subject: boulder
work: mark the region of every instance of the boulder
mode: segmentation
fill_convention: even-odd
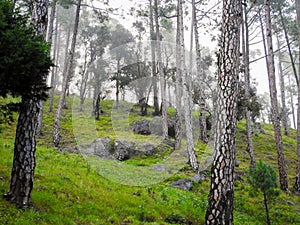
[[[184,179],[180,179],[171,183],[172,186],[179,189],[184,190],[191,190],[193,186],[193,184],[192,180],[187,178],[182,178]]]
[[[197,174],[194,176],[190,178],[190,179],[196,183],[199,183],[205,180],[206,176],[205,173],[201,173]]]
[[[114,158],[120,161],[123,161],[131,158],[135,151],[134,144],[128,141],[119,139],[116,139],[114,142],[114,155],[113,153]]]
[[[137,134],[148,135],[152,134],[151,133],[150,128],[150,121],[148,120],[142,119],[144,120],[139,120],[135,122],[132,124],[133,132]]]
[[[150,130],[151,134],[154,134],[158,136],[162,136],[163,132],[162,123],[162,118],[160,117],[154,117],[150,123]],[[171,137],[175,138],[175,122],[171,120],[168,120],[168,135]]]
[[[147,156],[151,156],[155,154],[156,150],[156,147],[154,145],[147,143],[141,143],[137,145],[137,154],[142,154]]]
[[[111,139],[107,137],[105,138],[99,138],[95,140],[93,144],[94,150],[94,154],[101,158],[112,158],[113,149],[111,145]]]

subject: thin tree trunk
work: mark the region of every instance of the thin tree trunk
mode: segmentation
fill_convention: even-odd
[[[269,211],[268,206],[266,193],[264,191],[263,195],[264,193],[264,202],[266,213],[267,224],[270,225],[271,225],[271,223],[269,215]]]
[[[184,104],[184,109],[185,123],[186,129],[187,147],[187,151],[189,162],[189,163],[194,170],[198,169],[198,164],[195,152],[194,145],[193,134],[191,112],[192,111],[190,108],[191,105],[189,101],[189,90],[187,73],[185,63],[185,56],[184,35],[183,12],[183,4],[182,0],[178,0],[178,25],[180,25],[176,28],[178,29],[177,35],[179,36],[177,45],[179,45],[178,49],[180,49],[179,56],[180,57],[179,62],[179,68],[181,71],[182,84]]]
[[[59,30],[59,29],[58,18],[56,21],[55,36],[53,48],[53,55],[55,62],[56,67],[52,68],[51,75],[50,89],[49,102],[49,112],[53,112],[53,100],[56,87],[56,82],[58,70],[60,47],[61,37],[61,33]]]
[[[34,180],[34,174],[36,163],[36,134],[38,122],[38,116],[40,108],[39,100],[34,93],[30,96],[23,96],[17,126],[14,148],[14,155],[12,171],[11,173],[10,190],[5,196],[6,199],[16,204],[17,206],[22,208],[31,205],[31,198]],[[46,36],[48,17],[48,8],[49,0],[41,0],[39,1],[33,1],[32,18],[32,22],[36,27],[36,33]],[[44,74],[44,78],[46,79],[47,74]]]
[[[157,77],[156,65],[155,46],[155,40],[157,39],[157,35],[155,35],[154,22],[153,16],[154,17],[153,13],[153,9],[152,0],[149,0],[150,5],[149,9],[150,13],[150,30],[151,48],[151,59],[152,71],[151,69],[153,80],[153,95],[154,111],[153,115],[159,115],[160,113],[158,101],[158,96]]]
[[[73,67],[74,56],[76,44],[78,29],[80,13],[81,5],[81,0],[78,0],[77,6],[76,8],[75,21],[72,40],[71,47],[69,54],[68,60],[64,63],[67,63],[67,68],[64,74],[63,79],[62,89],[56,115],[55,117],[53,135],[53,142],[54,146],[58,147],[60,140],[60,121],[65,100],[66,91],[67,89],[69,80],[72,73]]]
[[[298,99],[297,118],[297,152],[298,160],[297,165],[296,178],[295,182],[294,187],[299,193],[300,191],[300,89],[299,80],[299,76],[297,76],[295,77],[298,85],[297,84],[298,95]],[[300,9],[300,0],[295,0],[296,9],[297,17],[298,34],[299,48],[299,52],[300,50]],[[300,53],[299,55],[299,64],[300,62]],[[300,63],[299,65],[299,72],[300,70]]]
[[[51,10],[49,21],[50,21],[49,24],[48,32],[46,38],[46,42],[50,44],[51,47],[52,43],[53,35],[54,25],[54,21],[56,13],[56,4],[57,0],[55,0],[51,3],[53,4]],[[38,119],[37,134],[38,135],[42,135],[42,123],[43,119],[44,105],[45,104],[44,100],[41,100],[40,103],[40,107]],[[51,52],[51,48],[49,48],[49,52]],[[49,74],[48,76],[50,76],[50,71]]]
[[[175,150],[177,150],[181,149],[182,139],[182,133],[181,129],[182,123],[182,119],[181,112],[182,108],[181,104],[182,92],[181,83],[182,85],[182,72],[180,64],[180,58],[182,49],[179,43],[180,41],[179,36],[180,38],[180,32],[179,25],[180,27],[179,20],[178,18],[177,20],[177,24],[176,45],[176,70],[175,91],[175,103],[176,107],[175,124]],[[179,14],[179,7],[177,7],[177,17]]]
[[[282,124],[284,128],[284,135],[289,136],[288,118],[287,111],[286,103],[285,88],[284,75],[282,65],[282,54],[280,49],[278,52],[278,65],[279,71],[280,89],[281,95],[282,113]],[[278,49],[281,45],[280,44],[280,41],[278,35],[277,36]]]
[[[240,41],[241,5],[241,1],[237,0],[223,0],[223,9],[221,33],[218,56],[218,79],[217,90],[218,94],[216,114],[216,128],[214,150],[214,158],[211,170],[211,183],[208,201],[208,206],[206,214],[206,224],[211,225],[229,225],[233,224],[234,190],[234,170],[235,166],[236,138],[237,97],[238,91],[237,85],[239,70]]]
[[[284,191],[288,191],[288,182],[286,169],[286,165],[285,161],[284,156],[280,126],[278,109],[277,94],[275,74],[274,56],[272,38],[271,21],[270,4],[270,0],[265,0],[264,3],[266,16],[265,17],[266,28],[267,46],[267,52],[268,62],[267,66],[268,68],[269,87],[270,91],[271,107],[272,117],[274,129],[274,135],[275,139],[278,158],[278,165],[280,181],[280,188]]]
[[[200,94],[200,103],[199,101],[200,109],[200,115],[199,119],[200,129],[200,134],[199,138],[205,143],[209,142],[208,141],[207,132],[206,113],[207,113],[206,109],[206,105],[204,97],[204,94],[202,90],[202,81],[206,80],[205,79],[205,74],[202,69],[201,66],[201,52],[199,40],[199,35],[197,23],[196,12],[195,0],[192,0],[192,18],[194,30],[195,38],[196,58],[197,72],[200,82],[200,89],[199,88]]]
[[[160,83],[161,99],[161,104],[162,122],[162,126],[163,130],[162,139],[164,140],[168,140],[168,126],[167,121],[166,102],[166,93],[163,69],[162,60],[161,54],[162,54],[161,48],[160,35],[159,23],[158,16],[158,0],[154,0],[154,14],[156,29],[156,46],[157,54],[158,66]]]
[[[248,23],[247,6],[245,5],[242,9],[243,14],[242,33],[242,45],[243,51],[244,71],[245,93],[245,98],[247,106],[246,111],[246,121],[247,143],[247,150],[249,154],[250,158],[250,167],[254,168],[256,164],[254,153],[252,135],[251,114],[249,104],[250,106],[250,83],[249,52],[249,34]]]

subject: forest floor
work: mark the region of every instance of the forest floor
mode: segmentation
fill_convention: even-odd
[[[119,181],[111,179],[100,171],[82,154],[72,153],[62,150],[76,145],[76,140],[83,142],[94,137],[96,131],[96,137],[101,137],[137,139],[141,141],[149,141],[149,137],[127,135],[123,128],[118,131],[113,124],[111,109],[114,104],[110,101],[102,101],[102,108],[104,112],[99,121],[84,125],[80,124],[80,118],[86,120],[90,115],[81,115],[74,122],[74,107],[72,107],[72,98],[67,98],[68,109],[64,110],[61,129],[62,139],[60,148],[54,148],[51,144],[54,113],[44,112],[43,136],[38,138],[37,149],[37,163],[34,187],[32,195],[33,207],[23,210],[18,209],[0,197],[0,224],[14,224],[18,225],[35,224],[139,224],[204,224],[210,180],[209,175],[209,168],[203,172],[205,179],[198,183],[193,182],[193,188],[189,191],[181,190],[171,186],[170,183],[179,179],[192,177],[196,174],[186,163],[175,173],[163,180],[143,186],[125,185],[126,175],[118,176]],[[237,159],[240,165],[236,167],[237,179],[235,185],[235,203],[234,218],[235,224],[248,225],[255,225],[266,224],[262,193],[255,192],[248,182],[248,171],[250,160],[246,148],[245,121],[239,121],[237,128]],[[285,225],[300,224],[300,195],[292,192],[288,193],[280,192],[279,196],[270,199],[270,216],[272,224]],[[11,125],[0,125],[0,194],[5,194],[8,190],[13,157],[15,123]],[[261,160],[277,169],[276,150],[273,135],[272,126],[268,124],[262,124],[263,132],[254,133],[254,146],[256,161]],[[284,136],[283,140],[289,181],[292,187],[295,175],[297,159],[296,150],[296,132],[292,129],[289,137]],[[158,163],[167,155],[156,154],[148,157],[135,157],[122,163],[140,168]],[[209,153],[209,146],[199,142],[196,145],[196,151],[200,162],[204,154]],[[138,116],[138,109],[129,112],[126,119],[127,124],[146,117]],[[174,109],[168,109],[169,116],[174,115]],[[151,115],[147,119],[152,120]]]

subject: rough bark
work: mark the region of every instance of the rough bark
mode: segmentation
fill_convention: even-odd
[[[298,99],[297,118],[297,152],[298,160],[297,165],[296,178],[295,182],[294,187],[299,193],[300,191],[300,104],[300,85],[297,86],[298,94]],[[295,0],[296,9],[297,17],[297,24],[299,32],[299,39],[298,37],[299,45],[299,52],[300,50],[300,10],[300,0]],[[299,74],[296,78],[297,80],[297,84],[299,84]],[[299,56],[299,61],[300,59],[300,54]],[[300,68],[300,63],[299,65],[299,70]]]
[[[31,197],[34,180],[34,174],[36,163],[36,134],[38,122],[38,116],[40,108],[39,101],[35,94],[36,90],[33,88],[31,96],[22,96],[22,102],[18,120],[14,148],[14,154],[13,165],[11,175],[10,188],[9,192],[5,196],[6,199],[16,204],[17,206],[22,208],[31,205]],[[46,35],[48,19],[48,8],[49,0],[39,0],[37,1],[33,1],[32,16],[32,23],[36,28],[36,34]],[[46,74],[44,74],[44,78],[46,79]]]
[[[269,86],[271,103],[271,110],[274,129],[274,135],[276,144],[278,164],[280,183],[280,188],[285,191],[288,191],[288,182],[286,169],[286,165],[284,155],[280,126],[278,109],[277,94],[276,81],[275,77],[275,73],[274,56],[272,38],[271,20],[270,5],[270,0],[264,0],[265,14],[266,33],[267,41],[267,54],[268,62],[267,67],[269,68],[268,71]]]
[[[280,49],[278,52],[278,63],[280,87],[281,98],[282,116],[282,124],[284,128],[284,135],[289,136],[288,117],[286,103],[285,86],[284,75],[282,65],[282,54]],[[277,35],[277,44],[279,48],[281,46],[279,38]]]
[[[54,122],[53,137],[53,142],[54,146],[58,147],[60,140],[60,119],[62,114],[62,110],[65,102],[65,99],[66,91],[68,87],[68,83],[70,79],[73,69],[73,65],[75,49],[77,38],[78,29],[79,21],[81,6],[81,0],[78,0],[75,16],[75,21],[72,38],[71,47],[68,58],[66,66],[67,67],[63,74],[64,74],[63,78],[62,89],[56,114]]]
[[[247,6],[245,5],[242,9],[243,14],[242,33],[242,41],[243,55],[244,71],[245,93],[245,98],[247,106],[245,115],[246,117],[246,121],[247,143],[247,150],[249,154],[250,158],[250,167],[254,168],[256,164],[254,153],[252,135],[251,114],[250,107],[249,109],[250,101],[250,71],[249,64],[250,66],[249,59],[249,34],[248,23]]]
[[[200,81],[200,85],[202,85],[202,81],[206,80],[205,79],[205,75],[203,72],[201,65],[201,52],[199,40],[199,35],[197,23],[196,12],[195,0],[192,0],[192,17],[194,32],[196,55],[197,76],[199,77]],[[204,94],[201,87],[200,88],[200,100],[199,104],[200,108],[200,115],[199,119],[200,129],[200,133],[199,138],[205,143],[209,142],[208,141],[207,132],[206,115],[207,111],[206,110],[206,105],[205,101]]]
[[[26,207],[31,205],[31,195],[33,187],[34,179],[34,173],[36,165],[36,140],[35,138],[38,119],[39,107],[39,102],[37,98],[32,97],[30,98],[22,98],[22,105],[19,114],[14,147],[14,157],[12,171],[11,175],[10,190],[5,197],[8,200],[14,203],[21,208]]]
[[[219,46],[218,59],[218,77],[217,90],[218,94],[216,114],[216,127],[214,149],[214,158],[211,170],[211,182],[206,215],[206,224],[223,225],[228,225],[233,224],[234,190],[234,169],[235,165],[236,137],[237,97],[237,85],[239,69],[239,63],[240,45],[239,41],[240,37],[241,7],[241,1],[237,0],[223,0],[223,9],[221,33]]]

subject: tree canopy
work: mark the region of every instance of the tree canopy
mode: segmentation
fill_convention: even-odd
[[[45,98],[47,89],[46,80],[46,76],[50,68],[53,64],[48,53],[48,46],[44,41],[42,35],[37,35],[33,27],[28,24],[28,17],[20,14],[18,9],[14,10],[13,6],[10,1],[4,0],[0,0],[0,79],[0,95],[5,97],[8,93],[14,96],[27,96],[34,95],[40,98]]]

